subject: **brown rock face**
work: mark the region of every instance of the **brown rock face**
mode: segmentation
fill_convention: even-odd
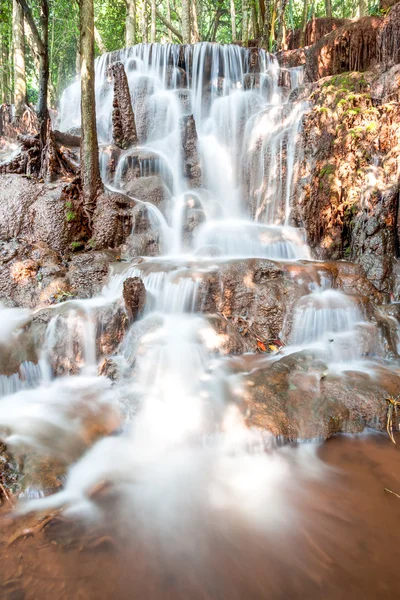
[[[385,69],[400,62],[400,3],[396,3],[390,10],[382,26],[377,39],[378,55],[379,60]]]
[[[293,211],[294,222],[306,229],[308,241],[316,257],[326,259],[350,259],[362,265],[369,279],[379,291],[389,293],[394,290],[396,277],[396,259],[398,251],[398,175],[396,166],[399,154],[399,131],[398,124],[400,113],[397,105],[386,101],[393,95],[393,80],[386,89],[387,77],[369,73],[345,73],[319,81],[311,95],[313,109],[304,117],[303,138],[304,157],[301,170],[300,186],[303,190]]]
[[[138,277],[125,279],[123,286],[123,297],[129,320],[131,323],[137,319],[138,315],[143,309],[146,299],[146,291],[142,280]]]
[[[96,208],[93,217],[93,246],[97,249],[115,248],[123,244],[130,234],[132,230],[132,211],[136,203],[134,200],[123,194],[111,191],[106,189],[97,199]]]
[[[6,241],[21,237],[28,243],[34,243],[40,240],[53,250],[60,253],[64,253],[71,250],[71,244],[87,237],[88,233],[87,221],[81,207],[78,188],[74,183],[66,184],[62,182],[45,185],[17,175],[3,175],[1,179],[0,194],[0,239]]]
[[[201,187],[201,169],[197,146],[197,134],[195,121],[193,115],[189,115],[182,118],[182,137],[183,159],[183,173],[187,181],[190,188]]]
[[[109,74],[113,77],[114,83],[114,92],[112,120],[113,124],[113,137],[115,144],[121,148],[125,149],[138,142],[135,120],[127,78],[123,64],[119,62],[111,64],[108,68]]]
[[[382,21],[379,17],[365,17],[346,24],[321,39],[307,50],[306,70],[305,74],[308,81],[315,81],[323,77],[350,71],[364,71],[376,64],[378,55],[377,44],[377,38]]]
[[[308,22],[306,28],[304,40],[304,46],[309,46],[318,42],[321,38],[351,21],[349,19],[331,18],[324,17],[326,18],[315,18]],[[294,50],[300,48],[301,34],[301,30],[297,29],[289,32],[288,39],[288,50]]]
[[[347,371],[342,377],[327,376],[327,367],[317,355],[303,351],[266,364],[245,377],[243,384],[243,408],[246,412],[248,424],[262,427],[287,440],[320,438],[325,439],[337,433],[359,433],[366,427],[382,430],[386,428],[386,405],[384,398],[396,391],[400,385],[399,377],[380,367],[372,378],[363,373]]]
[[[125,190],[128,195],[135,199],[153,204],[158,207],[169,197],[168,191],[161,178],[155,174],[147,177],[138,177],[127,183]]]

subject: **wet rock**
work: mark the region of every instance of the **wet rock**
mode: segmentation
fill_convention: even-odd
[[[149,202],[158,207],[169,197],[169,193],[160,176],[154,175],[146,177],[139,177],[128,182],[125,188],[126,193],[133,198],[145,202]]]
[[[96,338],[96,359],[98,360],[103,356],[111,355],[115,352],[122,341],[127,330],[129,323],[121,301],[102,307],[96,310],[94,317],[96,324],[95,334]]]
[[[382,296],[368,280],[361,266],[344,262],[319,262],[316,271],[315,264],[304,261],[293,264],[262,259],[255,259],[233,260],[207,267],[200,278],[196,304],[196,310],[206,313],[218,313],[243,332],[247,342],[254,351],[258,350],[257,341],[266,342],[283,336],[283,340],[286,344],[290,338],[294,308],[297,302],[315,286],[328,281],[331,287],[356,296],[354,301],[362,303],[362,311],[370,316],[374,314],[376,304],[382,303]],[[192,276],[196,278],[200,276],[194,268]]]
[[[378,290],[387,294],[395,288],[396,274],[397,236],[398,175],[394,163],[399,155],[398,140],[398,121],[400,113],[396,104],[387,103],[381,104],[378,96],[383,99],[393,91],[392,83],[385,89],[387,78],[368,72],[364,73],[349,73],[321,80],[317,83],[311,96],[315,107],[305,115],[302,134],[304,151],[299,182],[301,192],[292,213],[294,223],[305,228],[308,241],[315,257],[325,259],[349,259],[362,265],[369,279]],[[370,86],[375,91],[376,101],[371,97]]]
[[[159,256],[163,241],[159,228],[156,223],[152,220],[147,206],[143,204],[138,204],[133,211],[133,222],[132,233],[122,248],[123,255],[131,257],[144,256]]]
[[[379,104],[394,101],[399,101],[400,97],[400,65],[396,64],[387,71],[380,73],[371,81],[371,96],[374,102]]]
[[[146,290],[142,280],[138,277],[130,277],[125,280],[123,284],[123,298],[130,323],[131,322],[135,321],[140,313],[141,313],[144,307],[146,299]]]
[[[166,80],[166,84],[169,89],[181,88],[185,88],[187,83],[187,79],[186,72],[184,69],[170,65],[167,68]]]
[[[77,188],[75,184],[60,183],[47,185],[36,183],[31,179],[17,175],[1,175],[0,198],[0,239],[6,241],[20,237],[26,242],[35,243],[39,241],[45,243],[48,247],[57,252],[64,253],[71,249],[71,244],[87,235],[87,222],[82,212]]]
[[[73,293],[74,297],[85,298],[90,298],[99,294],[104,284],[106,283],[109,270],[110,263],[115,261],[118,254],[114,251],[95,251],[73,255],[68,265],[67,280]]]
[[[183,116],[181,130],[183,154],[183,173],[190,188],[201,187],[201,170],[200,161],[197,148],[197,144],[198,140],[195,121],[193,115]]]
[[[132,230],[132,210],[136,203],[126,195],[108,190],[106,190],[97,197],[96,209],[93,216],[93,222],[92,245],[97,250],[117,247],[124,243]]]
[[[215,329],[216,335],[215,339],[209,342],[210,349],[215,351],[222,355],[234,355],[246,353],[252,350],[252,345],[250,342],[250,336],[246,337],[247,333],[243,327],[237,326],[235,322],[227,319],[220,315],[207,315],[207,319],[212,327]]]
[[[272,83],[271,76],[258,73],[246,73],[244,77],[244,81],[243,85],[245,90],[260,90],[268,97],[272,89]]]
[[[108,67],[108,73],[112,76],[114,83],[113,114],[112,113],[113,133],[113,137],[115,144],[121,148],[125,149],[138,142],[136,129],[135,118],[132,106],[130,92],[127,77],[125,71],[124,66],[120,61],[112,64]]]
[[[44,187],[43,184],[34,183],[31,179],[17,175],[1,175],[0,180],[0,239],[6,241],[16,238],[22,235],[25,237],[31,232],[31,219],[30,210],[35,201],[43,191]]]
[[[326,364],[315,354],[303,351],[280,359],[268,364],[245,376],[242,389],[243,407],[249,425],[262,427],[287,440],[310,439],[318,438],[326,439],[337,433],[357,433],[368,427],[384,431],[386,424],[386,405],[384,397],[398,390],[400,382],[399,377],[391,372],[379,367],[373,377],[361,372],[345,372],[342,377],[330,375]]]
[[[384,69],[387,69],[391,66],[400,62],[400,4],[396,3],[391,9],[385,19],[380,30],[377,41],[379,61],[383,64]]]
[[[314,18],[307,23],[304,39],[304,46],[307,47],[317,42],[326,35],[349,23],[350,19],[322,17],[323,18]],[[293,50],[299,48],[301,39],[301,30],[299,29],[289,31],[287,43],[289,50]]]
[[[135,94],[133,104],[138,139],[140,144],[141,143],[145,142],[152,126],[158,125],[150,122],[153,116],[149,106],[149,97],[154,93],[154,80],[149,77],[143,76],[137,84],[135,90]]]

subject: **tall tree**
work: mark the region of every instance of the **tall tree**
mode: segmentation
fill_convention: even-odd
[[[198,12],[197,4],[196,0],[192,0],[191,3],[191,18],[192,26],[191,39],[192,43],[196,43],[200,42],[201,38],[199,29],[198,20]]]
[[[102,187],[99,164],[99,155],[96,123],[95,90],[94,47],[94,13],[93,0],[80,0],[80,44],[81,66],[81,123],[82,127],[81,152],[81,178],[85,210],[90,218],[94,211],[98,194]]]
[[[126,0],[126,17],[125,40],[125,44],[127,48],[136,44],[136,0]]]
[[[358,5],[357,16],[359,17],[363,17],[367,16],[367,0],[358,0]]]
[[[242,41],[244,46],[248,46],[248,42],[249,18],[249,0],[242,0]]]
[[[140,21],[141,39],[142,43],[147,43],[148,41],[148,36],[147,15],[146,0],[141,0],[140,5]]]
[[[231,22],[232,42],[234,42],[237,40],[236,23],[236,15],[235,0],[230,0],[230,6]]]
[[[332,18],[332,0],[325,0],[325,11],[326,17]]]
[[[25,19],[30,28],[39,59],[39,89],[37,109],[40,131],[40,139],[43,146],[45,144],[47,133],[48,111],[48,93],[49,71],[48,34],[49,24],[49,9],[48,0],[40,0],[40,15],[39,19],[40,25],[40,32],[36,24],[30,5],[28,5],[27,0],[17,0],[24,13]]]
[[[13,47],[14,69],[14,99],[15,113],[17,117],[21,116],[25,108],[26,102],[26,79],[25,56],[24,25],[24,14],[21,5],[15,0],[13,0]]]
[[[191,44],[191,34],[190,21],[191,23],[190,14],[190,6],[191,4],[190,0],[182,0],[182,38],[183,44]]]
[[[300,47],[303,47],[305,44],[306,30],[307,26],[308,10],[308,0],[303,0],[303,8],[301,24],[301,32],[300,43]]]
[[[151,36],[150,41],[153,43],[157,42],[156,41],[156,31],[157,33],[156,24],[156,0],[151,0]]]
[[[168,22],[171,22],[171,5],[170,0],[166,0],[167,14],[167,18]],[[168,32],[168,39],[169,43],[172,43],[172,32],[170,28],[167,28]]]

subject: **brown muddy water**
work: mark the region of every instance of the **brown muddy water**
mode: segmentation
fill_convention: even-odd
[[[317,450],[324,467],[322,475],[311,478],[287,492],[294,512],[282,511],[287,523],[277,522],[276,527],[265,530],[240,519],[228,509],[218,516],[194,505],[188,507],[175,529],[166,537],[159,537],[149,523],[127,523],[118,502],[108,493],[106,502],[109,517],[93,527],[79,525],[58,515],[38,521],[38,516],[12,518],[10,511],[3,512],[0,533],[0,598],[6,600],[78,600],[141,599],[196,600],[379,599],[400,597],[398,576],[400,561],[400,498],[384,489],[400,493],[400,447],[393,445],[383,433],[355,437],[339,436],[328,441]]]

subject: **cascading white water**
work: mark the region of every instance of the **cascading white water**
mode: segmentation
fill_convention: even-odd
[[[112,142],[111,110],[113,89],[107,75],[107,66],[115,60],[125,65],[136,121],[140,146],[122,153],[114,177],[109,177],[104,165],[102,170],[106,183],[124,191],[126,174],[132,161],[139,160],[141,175],[160,174],[170,189],[169,209],[165,212],[173,243],[165,246],[175,256],[189,249],[184,244],[184,214],[187,204],[188,183],[182,171],[181,129],[183,116],[192,113],[195,120],[202,174],[202,186],[208,193],[199,202],[205,217],[204,225],[198,228],[196,247],[188,251],[199,251],[202,245],[216,245],[222,256],[257,256],[287,259],[308,258],[308,251],[300,236],[285,228],[290,222],[291,199],[296,179],[296,166],[300,149],[298,144],[301,119],[306,107],[303,103],[287,104],[288,89],[279,86],[279,67],[275,58],[262,50],[255,54],[238,46],[226,46],[205,43],[185,47],[184,56],[179,45],[140,45],[104,56],[96,61],[96,95],[99,137],[106,145]],[[65,130],[79,124],[79,88],[75,82],[64,93],[61,101],[60,128]],[[178,87],[186,78],[187,94],[178,95]],[[300,76],[298,70],[289,77],[294,86],[298,85]],[[268,225],[276,226],[271,232],[266,229]],[[257,56],[256,64],[252,64],[252,56]],[[236,235],[245,228],[245,235]],[[261,227],[251,226],[256,221]]]
[[[262,50],[255,52],[240,47],[204,43],[185,47],[170,45],[141,45],[102,56],[96,63],[96,98],[102,174],[106,184],[130,194],[128,183],[155,175],[161,178],[170,195],[161,207],[145,203],[151,225],[163,238],[164,255],[156,260],[134,260],[123,269],[121,265],[113,272],[99,299],[65,302],[48,326],[42,361],[49,366],[48,354],[57,346],[57,327],[63,322],[69,337],[60,351],[79,337],[81,366],[95,367],[96,308],[118,301],[125,277],[141,276],[148,295],[141,318],[130,327],[114,358],[124,373],[111,392],[107,383],[94,388],[111,423],[106,429],[115,431],[119,408],[125,416],[124,433],[98,442],[72,470],[64,493],[40,502],[40,506],[68,503],[74,508],[95,510],[90,498],[90,487],[104,479],[123,487],[128,481],[136,504],[150,497],[152,506],[161,481],[190,485],[191,460],[202,474],[202,492],[211,505],[232,507],[256,518],[272,509],[263,503],[271,490],[289,469],[284,457],[278,456],[272,436],[248,429],[237,407],[227,406],[229,384],[224,365],[218,354],[220,339],[205,317],[195,314],[199,282],[188,273],[187,265],[214,255],[219,261],[252,257],[291,261],[311,258],[301,231],[290,226],[291,203],[296,190],[300,130],[305,104],[288,102],[290,89],[281,85],[278,61]],[[9,415],[12,397],[0,405],[0,424],[13,431],[7,438],[16,445],[19,438],[39,450],[52,451],[47,438],[59,432],[55,449],[69,448],[83,437],[77,413],[87,401],[92,404],[91,384],[96,380],[83,371],[80,375],[46,381],[27,398],[16,393],[17,402]],[[308,295],[297,305],[292,342],[301,346],[325,337],[331,329],[337,334],[350,331],[359,317],[339,291]],[[112,137],[112,86],[106,70],[113,60],[125,64],[140,144],[121,153],[114,174],[108,167]],[[192,114],[196,125],[201,171],[201,187],[193,190],[183,171],[182,118]],[[59,128],[65,130],[80,126],[79,82],[75,82],[62,94]],[[26,433],[27,419],[19,421],[18,415],[37,410],[37,428]],[[203,218],[188,236],[186,217],[190,209]],[[301,70],[288,71],[292,90],[301,82]],[[183,493],[166,486],[173,499]]]

